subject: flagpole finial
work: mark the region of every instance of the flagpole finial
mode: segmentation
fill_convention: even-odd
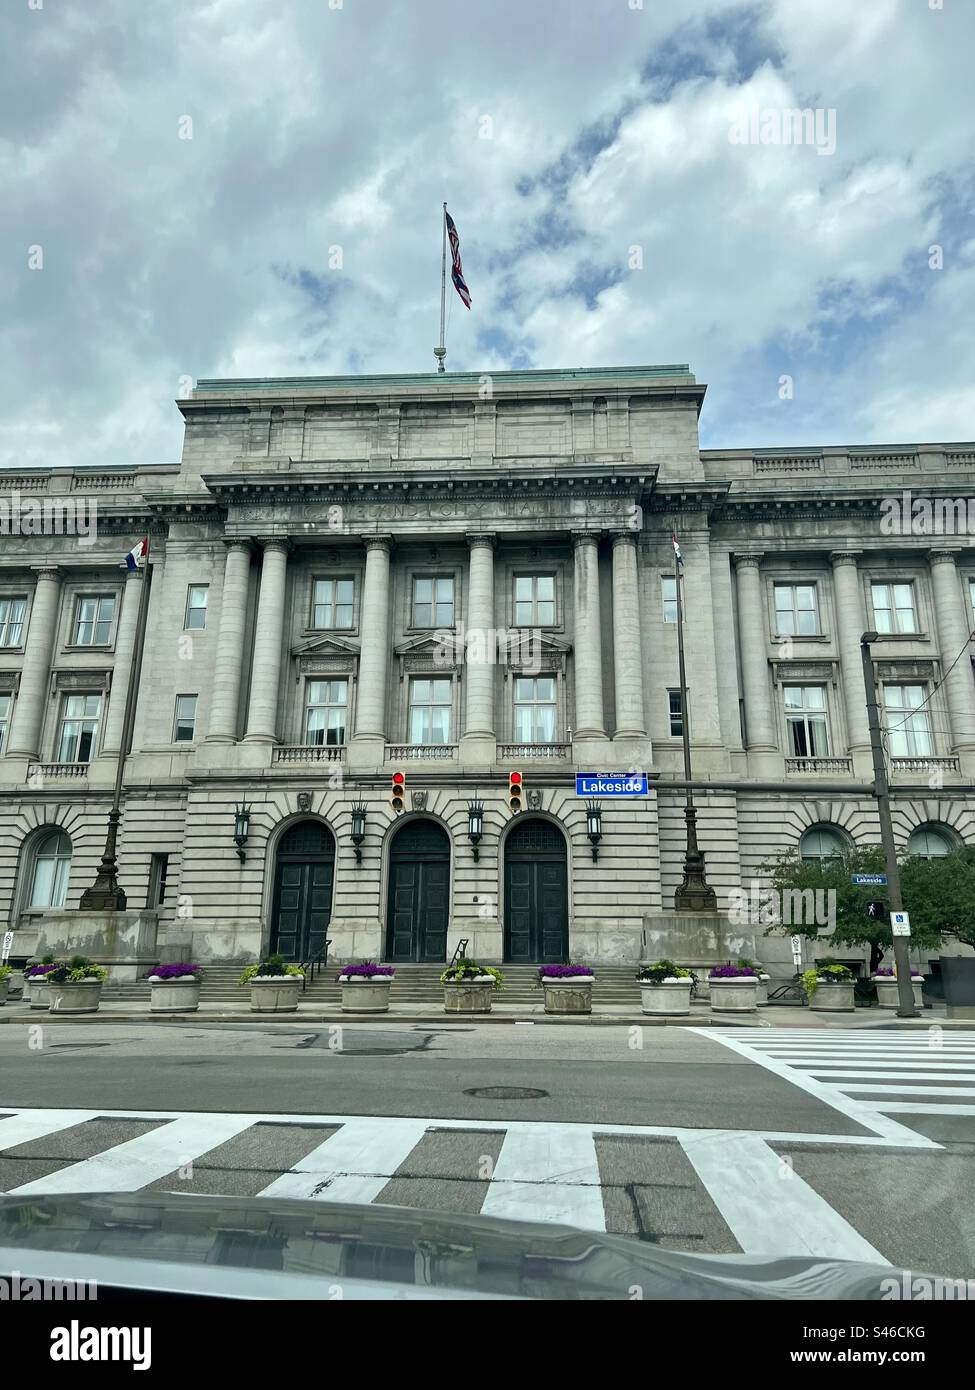
[[[446,354],[446,348],[441,345],[434,348],[434,353],[438,361],[438,365],[437,369],[438,373],[445,373],[444,359]]]

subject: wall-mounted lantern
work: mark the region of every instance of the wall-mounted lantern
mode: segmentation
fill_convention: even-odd
[[[472,845],[474,862],[479,862],[479,845],[483,832],[483,814],[484,810],[483,803],[477,799],[468,802],[468,837]]]
[[[358,864],[362,861],[361,845],[365,837],[366,818],[367,812],[366,804],[361,801],[354,801],[351,807],[351,839],[355,847],[355,859]]]
[[[592,845],[592,856],[594,862],[598,860],[598,845],[602,838],[601,821],[602,812],[601,803],[595,800],[591,800],[586,802],[587,835]]]
[[[238,857],[242,864],[245,859],[244,847],[248,839],[249,831],[250,809],[245,801],[235,806],[234,821],[234,840]]]

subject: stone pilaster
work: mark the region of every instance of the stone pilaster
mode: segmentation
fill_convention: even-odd
[[[955,550],[941,549],[930,552],[934,605],[951,732],[951,748],[953,753],[971,756],[975,751],[975,685],[968,645],[972,626],[971,610],[964,601],[958,577]]]
[[[121,609],[117,623],[111,689],[104,726],[101,755],[115,758],[121,748],[126,705],[138,619],[138,611],[145,570],[128,571],[122,597]]]
[[[761,553],[735,555],[738,598],[739,635],[745,714],[746,744],[750,760],[750,771],[771,770],[779,755],[770,689],[767,628],[762,598]]]
[[[494,740],[494,708],[496,657],[496,645],[489,637],[495,630],[494,597],[494,535],[468,535],[470,554],[469,591],[464,662],[464,679],[466,686],[466,715],[462,753],[463,758],[489,755],[493,763],[494,753],[490,748],[475,748],[474,744]]]
[[[392,541],[390,536],[375,536],[365,539],[366,563],[362,601],[361,642],[356,698],[355,729],[350,754],[357,763],[370,762],[382,763],[386,733],[385,724],[390,621],[389,615],[390,561]]]
[[[250,697],[245,740],[249,742],[272,743],[277,740],[278,696],[284,634],[283,630],[287,574],[287,558],[291,543],[280,538],[261,541],[263,552],[259,600],[253,647],[253,660]]]
[[[573,534],[574,556],[574,612],[575,624],[573,645],[576,719],[574,734],[576,739],[605,738],[602,686],[602,660],[599,600],[598,536],[590,531]]]
[[[637,570],[637,537],[635,532],[624,532],[613,537],[612,564],[613,594],[613,626],[616,726],[614,739],[645,738],[646,730],[643,696],[643,665]]]
[[[228,544],[220,605],[220,612],[207,738],[208,742],[233,743],[237,739],[241,678],[243,663],[247,601],[250,568],[251,546],[250,541],[233,541]]]
[[[872,763],[863,679],[860,639],[866,629],[866,625],[858,565],[859,551],[840,551],[831,553],[837,629],[837,644],[840,655],[841,674],[850,754],[856,775],[872,776]]]
[[[50,675],[52,654],[56,635],[60,599],[61,571],[55,567],[38,568],[35,590],[31,609],[22,670],[6,751],[9,757],[39,758],[44,714],[47,707],[47,692]]]

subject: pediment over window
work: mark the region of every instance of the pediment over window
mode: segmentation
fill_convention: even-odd
[[[401,680],[406,672],[452,672],[463,664],[463,639],[450,628],[433,633],[425,633],[396,645],[394,649],[394,656],[399,660]]]
[[[297,657],[316,656],[333,656],[331,655],[358,657],[360,648],[359,642],[331,634],[327,634],[298,644],[292,648],[292,655]]]
[[[359,658],[359,643],[348,639],[330,635],[302,643],[291,650],[295,666],[295,677],[298,681],[303,676],[350,674],[356,671]]]

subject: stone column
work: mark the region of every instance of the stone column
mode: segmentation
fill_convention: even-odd
[[[646,733],[643,697],[643,673],[641,627],[639,607],[637,560],[637,535],[631,531],[614,536],[612,554],[614,659],[616,722],[615,739],[644,737]]]
[[[843,551],[831,553],[837,628],[837,644],[840,655],[842,682],[850,753],[854,761],[854,772],[871,773],[870,740],[865,700],[860,639],[866,627],[858,565],[859,551]]]
[[[131,673],[140,599],[144,577],[144,570],[134,570],[127,574],[117,626],[110,695],[104,727],[101,754],[116,757],[121,746],[128,689]]]
[[[251,544],[246,540],[236,540],[228,543],[221,598],[207,741],[219,743],[234,743],[237,739],[241,676],[243,664],[247,600],[250,568]]]
[[[956,565],[956,553],[950,549],[932,550],[930,557],[935,611],[940,651],[942,673],[945,685],[951,733],[951,752],[961,754],[975,752],[975,686],[968,646],[968,640],[973,627],[971,610],[962,595]]]
[[[465,737],[494,738],[494,701],[496,658],[496,644],[488,639],[494,634],[494,550],[495,538],[491,535],[472,535],[467,538],[470,550],[469,594],[467,617],[464,674],[466,685],[466,704]]]
[[[389,604],[391,537],[376,536],[365,539],[366,564],[362,602],[361,643],[356,699],[355,738],[385,740],[385,727],[389,634]]]
[[[601,630],[599,606],[598,541],[596,533],[583,532],[574,535],[574,612],[575,616],[574,653],[576,738],[605,737],[602,686]]]
[[[770,693],[767,630],[762,599],[762,583],[760,571],[761,554],[740,554],[735,556],[738,596],[739,636],[745,710],[746,746],[750,753],[770,754],[779,753]]]
[[[259,598],[254,640],[250,698],[245,739],[249,742],[275,742],[277,735],[279,684],[282,652],[288,553],[291,543],[282,539],[262,540],[263,552]]]
[[[57,567],[38,568],[20,681],[6,751],[7,755],[38,759],[40,755],[40,740],[47,701],[47,693],[59,611],[61,572]]]

